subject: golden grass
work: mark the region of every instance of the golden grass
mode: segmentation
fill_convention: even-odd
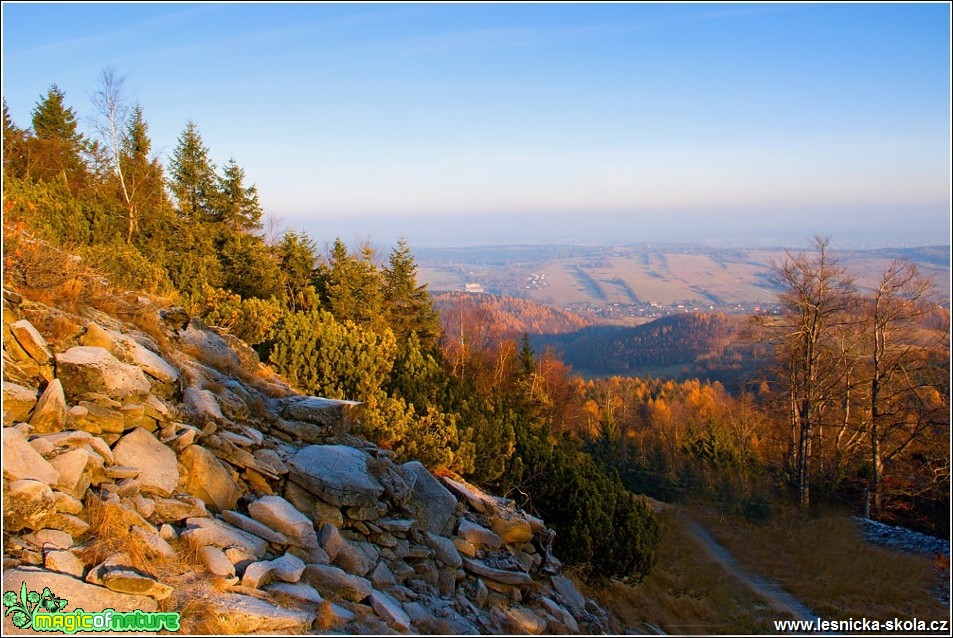
[[[316,612],[316,617],[313,625],[316,630],[323,631],[328,631],[336,629],[342,625],[342,621],[334,612],[332,608],[332,601],[325,599],[318,606]]]
[[[659,515],[663,525],[663,534],[659,547],[658,560],[648,576],[640,583],[629,585],[614,581],[607,584],[591,585],[576,581],[583,593],[594,598],[615,618],[611,629],[613,633],[652,633],[652,625],[669,634],[749,634],[766,633],[773,630],[772,621],[780,616],[742,583],[724,571],[693,538],[673,513],[665,512]]]
[[[874,546],[864,540],[855,522],[845,513],[830,508],[821,508],[807,516],[792,510],[780,512],[763,525],[754,525],[738,517],[721,515],[709,510],[699,510],[696,515],[718,541],[728,549],[746,569],[780,583],[783,588],[800,599],[818,615],[826,619],[866,618],[883,620],[896,618],[949,619],[949,612],[936,599],[933,593],[943,573],[944,565],[935,558],[911,555]]]
[[[227,615],[223,613],[214,603],[214,598],[219,592],[204,581],[197,586],[178,589],[168,600],[176,601],[170,609],[178,609],[180,613],[181,633],[186,634],[211,635],[226,635],[235,633]]]
[[[151,303],[144,307],[129,306],[115,310],[117,314],[137,327],[152,338],[163,354],[167,354],[174,349],[168,335],[168,328],[164,325],[158,314],[158,308]]]
[[[186,541],[180,540],[169,543],[176,551],[174,558],[157,553],[140,535],[130,533],[131,528],[139,522],[136,516],[118,504],[105,502],[92,493],[86,497],[85,506],[90,527],[81,539],[83,547],[80,557],[86,565],[95,565],[116,554],[125,554],[129,559],[129,566],[163,582],[203,568],[194,550]]]
[[[41,307],[24,308],[24,315],[46,340],[54,352],[62,352],[78,342],[78,337],[82,329],[80,325],[74,321],[75,317],[68,316],[67,314],[55,309],[49,309]]]
[[[161,611],[180,611],[182,634],[220,635],[233,633],[227,616],[217,612],[213,603],[214,597],[223,591],[223,584],[210,576],[197,554],[197,547],[182,539],[170,543],[177,552],[173,558],[154,552],[140,536],[128,532],[133,519],[118,505],[105,502],[92,494],[85,500],[90,528],[84,536],[86,543],[80,557],[86,565],[95,565],[118,553],[128,556],[129,566],[174,588],[172,595],[158,602]]]
[[[4,224],[3,240],[4,266],[4,285],[16,290],[28,300],[73,311],[80,305],[111,297],[104,275],[94,267],[74,255],[79,250],[61,249],[27,231],[22,224]]]

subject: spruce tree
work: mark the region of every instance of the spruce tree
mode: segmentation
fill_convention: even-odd
[[[17,126],[10,115],[8,105],[4,97],[2,105],[3,113],[3,174],[5,179],[23,177],[26,169],[25,146],[27,137],[25,131]]]
[[[72,108],[65,105],[65,94],[53,83],[44,98],[37,104],[32,113],[32,124],[35,135],[41,139],[56,139],[65,140],[73,144],[76,149],[82,148],[82,136],[78,131],[78,126],[75,113]]]
[[[276,249],[285,288],[285,303],[291,311],[302,310],[306,311],[317,306],[318,302],[313,284],[316,268],[316,246],[306,233],[299,233],[293,230],[287,230],[284,235],[281,242]]]
[[[382,286],[383,300],[389,325],[401,343],[405,342],[412,333],[416,333],[423,352],[433,352],[436,348],[436,343],[440,333],[439,316],[425,284],[417,285],[417,267],[412,253],[405,239],[401,237],[390,255],[388,265],[382,269]]]
[[[382,315],[382,284],[380,272],[373,261],[373,250],[366,243],[362,248],[360,257],[351,253],[341,239],[337,237],[325,262],[321,264],[316,275],[316,287],[319,291],[322,301],[338,321],[352,321],[364,327],[380,331],[385,328],[385,319]]]
[[[214,220],[224,225],[233,232],[250,233],[261,229],[261,218],[263,213],[259,201],[256,186],[245,186],[245,171],[231,158],[224,168],[222,176],[218,178],[216,197],[214,201],[212,215]]]
[[[54,83],[32,112],[32,127],[35,138],[33,145],[32,162],[35,178],[48,181],[61,180],[75,196],[86,183],[88,177],[83,155],[87,147],[86,141],[78,130],[76,115],[72,108],[65,105],[65,95]]]
[[[170,187],[177,201],[180,216],[194,222],[208,221],[212,215],[212,207],[216,194],[215,190],[216,182],[215,168],[208,155],[209,149],[205,146],[195,123],[190,120],[179,139],[170,163]]]

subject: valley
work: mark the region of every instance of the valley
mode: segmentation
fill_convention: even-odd
[[[453,291],[483,292],[522,298],[573,312],[596,323],[636,325],[665,316],[689,312],[720,312],[737,316],[777,312],[777,288],[770,278],[771,263],[783,260],[786,251],[780,248],[718,248],[695,244],[642,244],[619,246],[496,246],[418,249],[419,278],[432,292]],[[837,251],[843,265],[857,273],[860,288],[871,287],[893,258],[906,257],[917,264],[924,273],[934,275],[940,289],[948,292],[950,280],[949,248],[942,246]]]

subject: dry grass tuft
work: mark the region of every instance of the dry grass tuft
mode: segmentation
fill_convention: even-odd
[[[159,317],[157,308],[151,304],[145,307],[140,306],[126,309],[117,308],[116,313],[122,318],[128,321],[151,337],[159,348],[162,354],[168,354],[174,347],[169,338],[168,330]]]
[[[68,249],[60,249],[35,236],[17,224],[4,224],[3,240],[4,268],[4,283],[16,289],[27,299],[47,305],[72,310],[76,309],[80,304],[94,303],[110,298],[112,294],[107,280],[100,271],[74,254]]]
[[[151,574],[149,567],[151,552],[148,547],[139,536],[130,533],[130,529],[137,522],[135,517],[129,513],[122,507],[114,503],[105,502],[91,492],[87,497],[85,503],[89,528],[81,540],[86,541],[80,557],[87,566],[97,564],[118,553],[127,553],[133,563],[131,566]]]
[[[181,632],[185,634],[216,635],[227,635],[235,632],[227,615],[221,612],[212,600],[220,593],[207,581],[200,581],[189,586],[177,588],[173,595],[164,601],[169,606],[169,610],[177,609],[180,613]]]
[[[342,621],[334,612],[332,608],[332,601],[325,599],[318,606],[316,610],[316,616],[314,624],[315,629],[322,631],[328,631],[336,629],[342,625]]]
[[[124,553],[129,556],[130,567],[157,580],[173,587],[173,595],[158,602],[161,611],[180,611],[183,634],[221,635],[233,633],[228,617],[216,611],[212,600],[224,590],[225,585],[211,577],[198,558],[196,546],[183,538],[170,543],[176,551],[175,557],[164,556],[153,551],[141,537],[129,533],[133,518],[121,506],[103,501],[94,495],[90,495],[85,502],[91,527],[85,536],[87,543],[80,556],[86,565],[95,565],[118,553]]]
[[[86,510],[90,526],[83,538],[84,544],[80,557],[85,565],[96,565],[117,554],[125,554],[129,560],[129,566],[140,572],[167,584],[176,586],[201,576],[204,570],[193,548],[184,539],[170,543],[176,551],[175,557],[166,556],[157,552],[140,535],[130,533],[131,528],[138,523],[138,519],[118,504],[106,502],[91,494],[86,499]]]

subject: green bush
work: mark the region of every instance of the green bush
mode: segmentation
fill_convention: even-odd
[[[160,294],[170,289],[171,285],[165,269],[143,255],[136,247],[121,242],[113,245],[97,244],[90,246],[82,252],[90,266],[107,275],[111,282],[122,288],[147,292],[151,294]]]
[[[506,492],[526,494],[524,506],[538,513],[556,532],[554,550],[564,563],[581,567],[585,574],[638,580],[646,575],[654,563],[661,532],[658,521],[644,502],[626,489],[616,473],[601,466],[589,455],[576,448],[570,439],[551,440],[545,433],[520,418],[516,432],[516,451],[503,482],[510,484]]]
[[[385,396],[382,392],[366,401],[358,410],[358,420],[361,424],[363,434],[383,447],[393,451],[398,462],[417,460],[432,470],[447,468],[465,474],[473,469],[473,446],[467,439],[467,433],[458,431],[456,415],[444,413],[430,405],[424,413],[418,413],[413,404],[408,404],[403,399]]]
[[[281,305],[276,300],[243,299],[238,295],[219,288],[215,288],[205,285],[201,294],[192,297],[187,305],[191,314],[199,316],[206,324],[226,329],[231,334],[241,339],[251,346],[257,345],[264,341],[283,312]]]
[[[393,368],[397,347],[393,333],[387,330],[380,334],[363,328],[350,321],[340,322],[327,312],[320,309],[307,312],[285,313],[274,327],[267,345],[267,358],[277,371],[302,390],[329,398],[365,401],[377,396]]]

